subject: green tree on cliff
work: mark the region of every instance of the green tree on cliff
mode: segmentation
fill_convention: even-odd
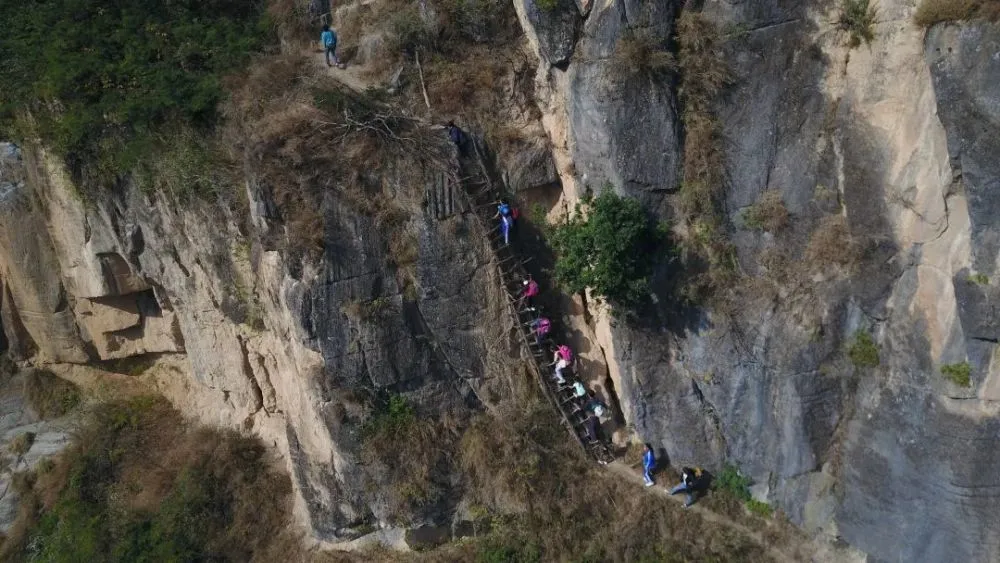
[[[589,287],[596,296],[606,299],[614,306],[634,307],[648,296],[656,247],[664,238],[637,200],[618,196],[609,189],[596,198],[577,204],[575,212],[552,230],[551,242],[557,256],[555,271],[555,278],[571,292],[581,292]]]

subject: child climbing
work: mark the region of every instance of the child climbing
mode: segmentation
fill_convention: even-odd
[[[533,280],[530,274],[522,283],[523,286],[518,306],[520,308],[527,306],[529,311],[534,311],[534,298],[539,294],[540,290],[538,283]]]
[[[329,25],[324,25],[322,31],[320,40],[325,52],[325,60],[328,67],[330,67],[334,65],[340,66],[340,62],[336,55],[337,39],[336,33],[331,29]],[[333,61],[333,65],[331,63],[331,58]]]
[[[563,370],[572,364],[573,356],[572,350],[567,345],[559,345],[555,351],[552,364],[549,365],[555,365],[554,375],[556,382],[561,385],[565,384],[565,380],[563,374]]]
[[[545,317],[539,317],[530,323],[532,330],[532,332],[535,336],[537,346],[541,346],[544,339],[551,329],[551,321]]]
[[[501,222],[500,227],[504,240],[505,245],[509,244],[509,239],[510,233],[514,226],[515,221],[517,217],[517,210],[510,205],[506,200],[501,199],[497,207],[497,212],[494,218],[499,218]]]
[[[644,449],[643,462],[645,487],[654,486],[654,481],[652,476],[652,472],[655,466],[655,457],[651,447],[648,443],[644,445]]]

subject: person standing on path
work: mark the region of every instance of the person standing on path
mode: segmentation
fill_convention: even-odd
[[[655,466],[655,457],[652,449],[648,443],[644,445],[644,450],[643,461],[645,486],[648,487],[654,485],[654,481],[652,476],[652,472]]]
[[[328,67],[335,65],[339,66],[339,60],[336,55],[337,39],[336,33],[331,29],[329,25],[324,25],[320,38],[325,52],[325,60]],[[331,59],[333,60],[333,64],[331,64]]]

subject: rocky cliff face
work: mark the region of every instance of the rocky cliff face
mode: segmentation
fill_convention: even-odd
[[[527,200],[550,202],[554,214],[593,190],[612,189],[638,199],[660,218],[673,220],[687,142],[679,74],[623,76],[614,57],[622,39],[638,32],[672,48],[678,16],[697,9],[711,25],[718,55],[729,69],[730,81],[713,105],[725,165],[724,219],[742,277],[732,292],[739,307],[677,307],[668,289],[671,272],[665,264],[655,281],[657,306],[637,324],[613,319],[603,307],[567,296],[574,347],[584,360],[585,377],[618,399],[625,421],[641,439],[664,449],[673,464],[738,465],[757,482],[753,491],[809,531],[841,537],[879,560],[990,561],[1000,558],[996,488],[1000,387],[996,271],[1000,236],[992,218],[999,201],[1000,33],[994,24],[941,24],[925,32],[912,24],[913,1],[883,0],[872,44],[849,50],[836,3],[771,0],[751,3],[607,0],[545,3],[517,0],[514,4],[538,65],[534,93],[551,146],[551,159],[536,140],[498,162]],[[438,170],[380,170],[366,199],[396,204],[393,229],[340,187],[323,191],[318,203],[321,253],[301,261],[281,246],[291,219],[276,211],[274,187],[247,165],[245,193],[213,205],[148,194],[126,183],[86,201],[60,162],[41,147],[2,145],[0,151],[0,347],[86,385],[123,380],[92,366],[93,362],[142,358],[154,366],[134,380],[160,390],[185,412],[211,424],[253,430],[280,451],[295,482],[296,516],[318,542],[348,541],[392,520],[385,495],[371,486],[373,467],[358,463],[362,426],[371,398],[387,391],[404,394],[421,412],[462,415],[493,402],[512,356],[489,249],[453,183]],[[787,228],[767,233],[748,224],[745,213],[767,191],[777,192],[791,216]],[[417,523],[441,524],[462,497],[460,487],[446,477],[438,502],[409,516]],[[857,333],[873,335],[879,366],[852,363],[849,352]],[[965,363],[970,367],[970,386],[960,386],[941,376],[941,366]],[[558,203],[536,190],[559,175]]]
[[[407,237],[402,249],[371,213],[359,212],[340,191],[331,190],[322,198],[320,236],[324,249],[320,256],[290,264],[275,244],[286,226],[272,204],[272,189],[248,171],[245,196],[240,202],[211,204],[147,194],[128,184],[85,200],[60,161],[39,147],[4,145],[0,181],[0,281],[5,345],[14,358],[29,359],[87,387],[120,385],[122,377],[98,369],[109,359],[153,364],[149,371],[133,378],[166,394],[183,412],[208,424],[252,430],[281,453],[295,482],[295,512],[317,542],[349,541],[390,520],[385,493],[370,487],[372,466],[358,463],[361,425],[379,393],[401,394],[421,413],[449,413],[458,418],[483,406],[477,393],[491,391],[482,379],[504,366],[504,359],[491,357],[505,331],[491,254],[476,224],[462,212],[466,204],[455,184],[437,170],[370,178],[382,188],[368,194],[375,201],[394,201],[397,222]],[[438,522],[452,512],[439,504],[434,509],[410,515],[415,524]],[[461,491],[445,488],[440,502],[452,507],[461,497]],[[398,253],[408,254],[405,273]],[[253,211],[248,220],[241,214],[248,204]]]
[[[642,439],[663,447],[673,463],[736,464],[753,477],[755,495],[781,508],[800,526],[840,536],[880,560],[994,560],[1000,555],[995,510],[997,418],[994,320],[990,312],[997,250],[991,210],[995,204],[998,78],[996,26],[982,24],[939,25],[926,32],[912,24],[913,1],[880,2],[874,42],[851,51],[837,25],[837,3],[775,2],[706,2],[696,6],[717,31],[718,51],[733,76],[714,107],[722,132],[728,234],[751,288],[739,290],[739,307],[725,310],[706,308],[684,314],[662,302],[656,320],[641,327],[615,321],[597,309],[591,321],[626,418]],[[538,19],[535,2],[523,0],[518,11],[539,60],[536,87],[568,201],[606,185],[643,201],[651,211],[670,219],[670,200],[681,179],[684,138],[676,78],[622,83],[610,80],[609,60],[620,39],[637,30],[668,38],[681,2],[589,2],[555,8],[576,15]],[[839,243],[857,246],[857,260],[848,266],[809,263],[809,246],[823,222],[844,221]],[[747,227],[743,213],[767,190],[777,190],[791,215],[790,226],[774,235]],[[882,361],[877,369],[855,367],[845,354],[858,330],[872,333]],[[968,361],[972,371],[970,387],[959,387],[941,376],[940,366]]]

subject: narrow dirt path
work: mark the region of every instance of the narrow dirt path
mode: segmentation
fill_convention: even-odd
[[[840,547],[819,539],[814,539],[803,536],[787,538],[783,545],[776,545],[774,540],[757,530],[735,521],[724,515],[712,511],[696,503],[687,509],[710,523],[732,529],[749,538],[765,549],[770,557],[779,562],[794,563],[808,562],[817,563],[863,563],[866,559],[865,555],[850,548]],[[638,471],[620,462],[614,462],[606,466],[607,471],[626,481],[633,483],[638,487],[644,487],[644,481]],[[683,504],[685,495],[670,495],[669,487],[658,484],[644,489],[646,492],[679,504]]]
[[[314,71],[316,75],[327,75],[332,77],[346,86],[357,92],[362,92],[373,85],[365,76],[365,69],[363,66],[347,65],[346,68],[339,68],[335,66],[329,67],[326,65],[324,53],[314,50],[307,50],[303,53],[314,63],[315,67]]]

